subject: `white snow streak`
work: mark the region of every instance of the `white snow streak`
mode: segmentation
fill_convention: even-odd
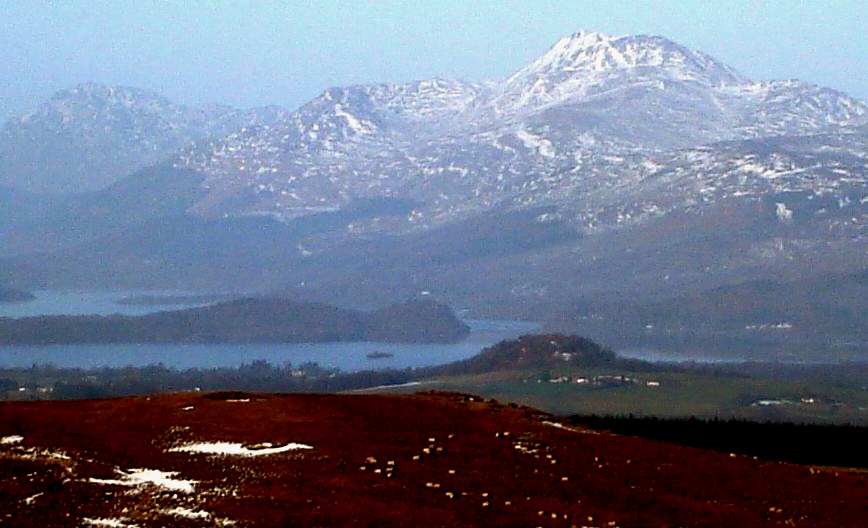
[[[360,134],[367,134],[371,132],[371,128],[368,124],[364,123],[351,114],[343,110],[342,104],[335,104],[334,111],[336,116],[345,119],[349,127],[357,133]]]
[[[167,515],[181,517],[191,519],[206,519],[210,517],[210,513],[206,511],[195,511],[190,509],[179,507],[177,507],[161,512]]]
[[[159,470],[143,469],[136,468],[125,472],[121,470],[116,471],[120,477],[119,479],[102,479],[90,478],[89,482],[97,484],[126,486],[129,487],[140,487],[150,485],[172,491],[178,491],[190,494],[193,490],[193,485],[199,481],[173,479],[179,472],[164,472]]]
[[[138,525],[132,524],[128,524],[123,520],[118,519],[98,518],[84,518],[83,520],[86,526],[100,526],[116,528],[137,528]]]
[[[180,452],[232,456],[251,457],[277,454],[294,450],[304,450],[313,449],[313,447],[308,445],[297,443],[289,443],[281,446],[273,447],[271,443],[264,443],[256,446],[246,447],[240,443],[222,442],[202,442],[188,444],[170,449],[169,452]]]

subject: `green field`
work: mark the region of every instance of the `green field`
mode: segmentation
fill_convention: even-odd
[[[867,424],[868,420],[868,388],[853,380],[828,379],[820,372],[804,376],[786,378],[768,375],[743,375],[700,368],[637,372],[603,368],[571,368],[561,370],[503,371],[475,375],[444,377],[426,380],[421,388],[474,393],[504,402],[515,402],[563,415],[578,414],[656,416],[664,417],[745,418],[761,420]],[[632,380],[620,383],[605,376],[624,376]]]

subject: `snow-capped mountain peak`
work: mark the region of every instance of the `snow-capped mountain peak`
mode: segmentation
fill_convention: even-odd
[[[660,68],[684,77],[713,84],[740,84],[748,81],[729,67],[700,52],[691,50],[660,36],[637,35],[633,36],[608,36],[600,33],[580,31],[559,40],[541,56],[509,78],[508,83],[532,72],[601,72],[646,67]]]
[[[611,90],[614,84],[620,88],[633,85],[655,83],[665,87],[665,82],[692,83],[706,87],[748,84],[747,79],[731,68],[700,52],[691,50],[662,37],[641,35],[613,37],[593,32],[577,32],[558,41],[541,56],[509,77],[504,84],[503,92],[494,101],[495,108],[501,113],[536,109],[565,99],[589,97]]]
[[[569,36],[560,39],[544,54],[538,58],[526,68],[513,75],[511,79],[521,75],[524,70],[560,69],[565,71],[578,70],[589,66],[594,70],[599,71],[614,66],[626,66],[628,59],[619,53],[612,45],[613,37],[608,36],[600,33],[580,31]]]

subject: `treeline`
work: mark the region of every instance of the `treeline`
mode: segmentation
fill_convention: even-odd
[[[764,422],[756,422],[739,419],[721,420],[717,419],[705,420],[694,418],[622,417],[608,416],[572,416],[567,420],[574,425],[581,425],[597,430],[606,430],[617,434],[641,437],[688,446],[757,457],[764,460],[811,465],[848,467],[868,469],[868,427],[848,425],[829,425]]]
[[[178,370],[161,364],[142,367],[83,369],[56,368],[50,365],[36,365],[26,368],[0,370],[0,389],[5,395],[5,399],[88,399],[197,390],[206,391],[240,390],[266,392],[337,392],[381,385],[405,383],[413,376],[412,370],[390,371],[371,371],[344,373],[312,363],[307,363],[296,366],[289,364],[278,366],[260,360],[234,368],[197,368]]]
[[[0,317],[0,344],[145,343],[329,342],[358,341],[446,343],[459,341],[469,334],[469,327],[457,318],[449,307],[430,300],[414,300],[372,312],[355,311],[317,303],[299,302],[281,298],[250,298],[224,302],[208,306],[134,316],[114,315],[44,316],[15,319]]]

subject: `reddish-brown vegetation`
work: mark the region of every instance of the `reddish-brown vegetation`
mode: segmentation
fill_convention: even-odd
[[[325,395],[178,394],[165,396],[70,402],[0,403],[0,525],[23,526],[135,525],[140,526],[335,526],[588,526],[606,527],[709,526],[748,528],[758,526],[863,526],[868,516],[868,474],[767,462],[640,439],[558,427],[551,417],[535,411],[453,394],[427,394],[407,396]],[[271,443],[274,448],[294,441],[314,447],[254,457],[222,456],[169,451],[192,442],[237,442],[256,451],[256,444]],[[175,472],[174,480],[193,481],[191,491],[150,485],[128,486],[91,480],[124,480],[120,472],[136,468]]]

